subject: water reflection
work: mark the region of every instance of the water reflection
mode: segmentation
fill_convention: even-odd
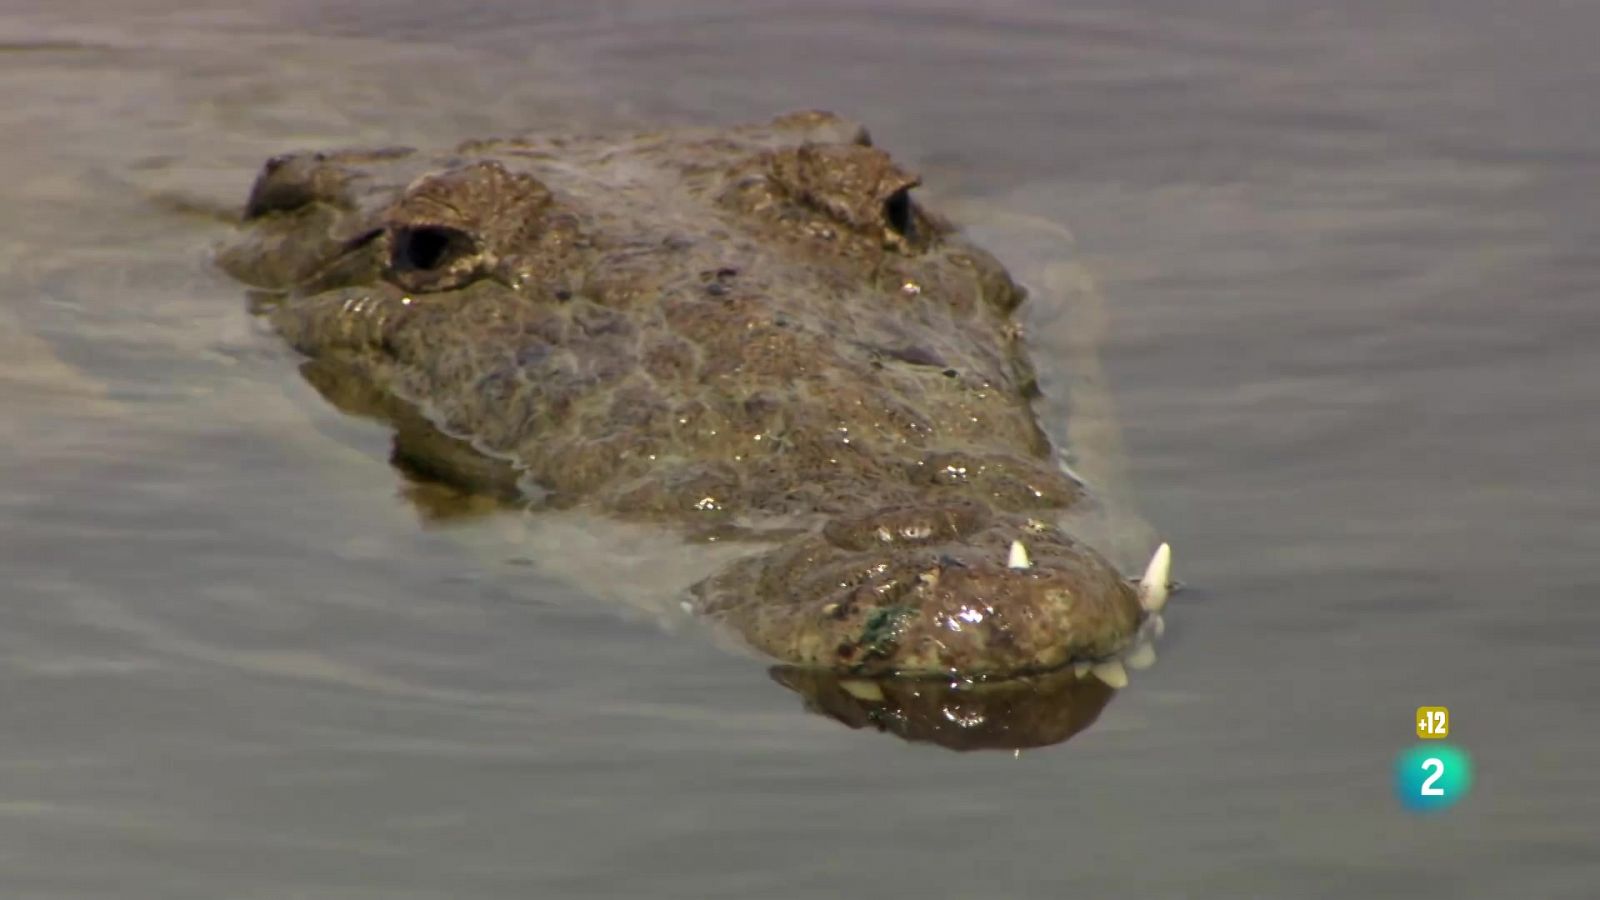
[[[1093,724],[1116,691],[1095,677],[1076,675],[1071,668],[1011,679],[975,682],[893,678],[869,679],[824,670],[778,666],[769,669],[772,679],[803,696],[807,709],[856,729],[871,728],[909,741],[931,743],[955,750],[1010,750],[1063,743]]]
[[[302,361],[300,374],[329,404],[350,415],[385,422],[393,429],[390,462],[405,480],[402,490],[425,522],[446,522],[528,505],[529,497],[513,464],[479,453],[469,441],[442,432],[412,405],[380,389],[334,357]]]

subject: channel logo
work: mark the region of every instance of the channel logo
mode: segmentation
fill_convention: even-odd
[[[1473,776],[1471,758],[1465,751],[1450,745],[1431,741],[1406,749],[1395,760],[1394,787],[1398,800],[1409,810],[1421,813],[1443,812],[1464,798],[1470,791]]]

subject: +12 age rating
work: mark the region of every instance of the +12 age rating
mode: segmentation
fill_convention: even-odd
[[[1463,749],[1441,742],[1449,736],[1452,725],[1448,708],[1439,706],[1417,708],[1415,723],[1415,736],[1422,742],[1402,752],[1395,761],[1394,786],[1397,797],[1406,808],[1418,812],[1435,812],[1447,809],[1466,796],[1472,784],[1472,765],[1470,757]]]

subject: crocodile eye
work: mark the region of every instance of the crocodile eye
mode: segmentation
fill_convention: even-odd
[[[885,221],[891,230],[903,238],[915,239],[915,223],[910,196],[909,188],[901,188],[890,195],[883,203],[883,213]]]
[[[286,154],[273,157],[267,161],[254,183],[244,214],[245,220],[251,220],[276,212],[292,213],[312,204],[323,203],[345,209],[351,209],[356,201],[351,186],[369,177],[374,165],[409,156],[416,151],[403,147],[389,147],[380,149]]]
[[[276,212],[294,212],[319,201],[337,204],[345,202],[346,184],[351,178],[350,172],[336,160],[329,160],[325,154],[289,154],[276,156],[268,160],[254,183],[243,216],[248,221]]]
[[[481,252],[476,240],[466,232],[456,228],[431,224],[393,226],[390,231],[389,252],[389,277],[403,288],[418,292],[447,290],[463,286],[479,275]]]
[[[811,223],[808,233],[826,240],[837,240],[841,234],[853,234],[853,239],[908,253],[920,252],[932,236],[928,218],[911,199],[909,191],[920,183],[918,177],[898,167],[884,151],[857,144],[807,144],[767,153],[761,159],[766,175],[764,182],[741,182],[736,193],[729,194],[729,200],[761,215],[777,208],[777,218]]]
[[[411,292],[450,291],[495,274],[506,250],[520,250],[544,219],[543,213],[552,198],[547,188],[528,175],[509,171],[498,161],[479,161],[432,173],[411,182],[378,219],[387,236],[387,279]]]
[[[390,265],[397,272],[427,272],[445,267],[452,261],[471,254],[474,248],[471,238],[457,229],[438,226],[400,227],[393,233]]]

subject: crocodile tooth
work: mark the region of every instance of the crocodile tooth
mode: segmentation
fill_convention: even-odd
[[[1032,563],[1024,545],[1018,540],[1014,540],[1011,544],[1008,561],[1008,565],[1010,569],[1024,570],[1032,568]]]
[[[1082,679],[1090,673],[1093,664],[1088,661],[1079,661],[1073,664],[1073,669],[1075,678]]]
[[[1116,659],[1094,664],[1091,669],[1092,674],[1112,688],[1119,689],[1126,687],[1129,682],[1126,670],[1121,662]]]
[[[1170,546],[1164,542],[1155,551],[1140,582],[1139,590],[1141,603],[1144,609],[1151,612],[1159,612],[1164,606],[1168,597],[1168,587],[1171,558]]]
[[[1152,613],[1149,618],[1148,622],[1148,626],[1151,636],[1155,639],[1159,640],[1164,634],[1165,629],[1164,618],[1158,613]]]
[[[1124,656],[1123,661],[1127,667],[1136,670],[1149,669],[1156,661],[1156,655],[1153,643],[1148,641],[1139,643]]]

